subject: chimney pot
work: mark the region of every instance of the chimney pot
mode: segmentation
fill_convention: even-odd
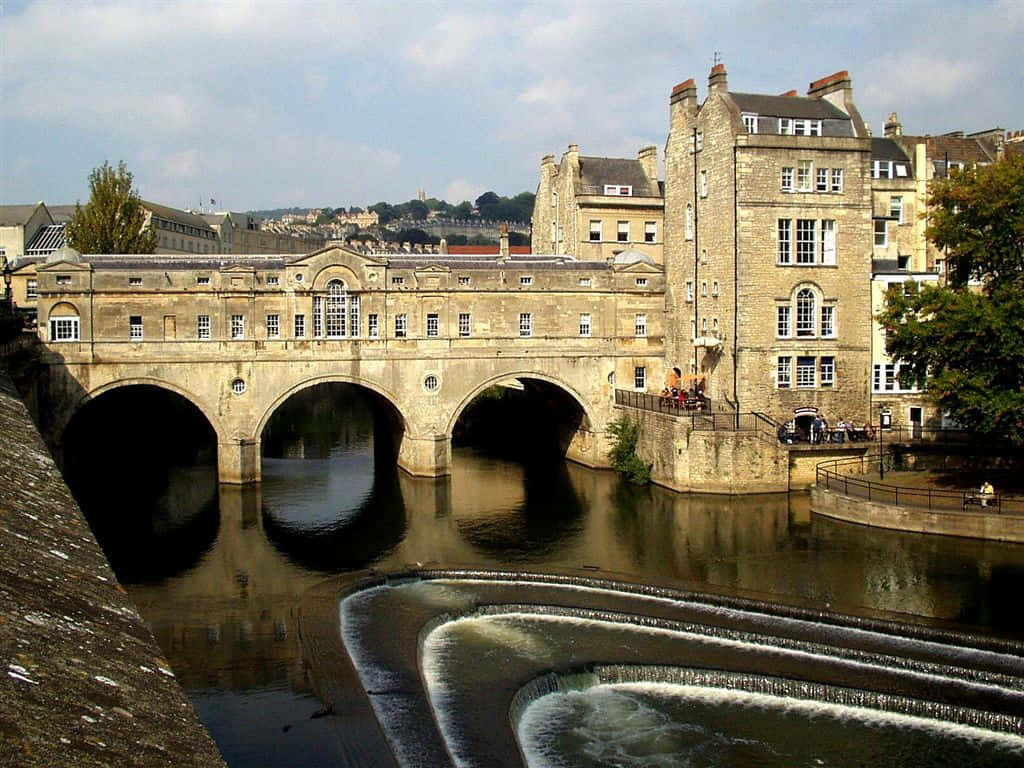
[[[714,64],[710,72],[708,80],[708,85],[709,91],[715,91],[719,90],[724,91],[728,91],[727,75],[724,63]]]

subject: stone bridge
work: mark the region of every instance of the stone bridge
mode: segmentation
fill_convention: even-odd
[[[566,408],[562,445],[568,458],[593,467],[607,465],[604,431],[614,409],[614,386],[658,387],[663,371],[664,276],[661,267],[642,261],[624,263],[578,262],[558,257],[411,255],[368,257],[339,247],[304,256],[248,257],[84,256],[65,248],[37,267],[39,328],[47,374],[39,383],[40,424],[59,455],[62,433],[84,403],[124,386],[149,385],[176,392],[201,411],[217,436],[219,479],[230,484],[260,481],[260,435],[274,411],[294,393],[322,382],[342,382],[365,388],[384,402],[395,432],[398,464],[413,475],[437,476],[449,473],[452,432],[466,406],[487,389],[501,384],[559,391]]]

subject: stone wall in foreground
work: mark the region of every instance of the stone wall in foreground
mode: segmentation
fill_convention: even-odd
[[[218,749],[193,710],[147,626],[120,585],[8,377],[0,371],[0,662],[5,666],[0,681],[0,763],[29,766],[224,766]]]

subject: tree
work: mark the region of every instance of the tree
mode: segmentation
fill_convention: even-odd
[[[107,161],[89,175],[90,199],[84,207],[76,203],[75,213],[67,226],[67,242],[79,252],[99,254],[122,253],[154,253],[157,243],[157,236],[154,230],[146,226],[146,212],[137,191],[133,187],[133,175],[128,171],[125,163],[121,161],[115,170]]]
[[[888,355],[900,363],[903,382],[926,381],[930,397],[945,413],[983,438],[1008,441],[1024,446],[1024,158],[1017,157],[954,175],[950,179],[936,183],[930,200],[928,237],[945,250],[950,271],[948,285],[919,285],[913,282],[890,287],[879,320],[885,330]],[[980,287],[968,284],[971,279],[980,281]]]

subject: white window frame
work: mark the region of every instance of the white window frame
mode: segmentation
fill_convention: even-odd
[[[824,219],[819,221],[820,257],[820,264],[831,266],[836,264],[837,255],[836,238],[836,221],[831,219]]]
[[[26,282],[26,300],[38,298],[38,281],[35,279],[28,279]]]
[[[692,280],[687,280],[685,286],[685,299],[687,303],[692,303],[694,296],[694,288]]]
[[[819,360],[819,380],[821,388],[828,387],[833,387],[835,384],[835,356],[822,356]]]
[[[532,313],[519,313],[519,336],[523,338],[530,337],[532,336]]]
[[[777,219],[777,263],[780,264],[788,265],[793,263],[793,219]]]
[[[718,297],[720,292],[719,280],[714,280],[712,284],[712,297]]]
[[[826,304],[821,305],[821,338],[836,338],[836,305]]]
[[[693,240],[693,211],[692,204],[688,203],[687,202],[685,210],[684,235],[685,240],[689,241]]]
[[[589,313],[580,313],[579,318],[579,337],[591,337],[592,331],[592,315]]]
[[[888,246],[888,219],[874,219],[873,232],[873,239],[874,247],[883,248]]]
[[[393,286],[400,286],[405,284],[405,278],[402,276],[391,276],[390,283]]]
[[[600,242],[602,239],[602,220],[589,220],[589,242]]]
[[[588,288],[592,286],[592,279],[588,277],[584,278],[579,278],[579,287],[584,287]]]
[[[211,316],[207,315],[201,314],[196,316],[196,336],[198,340],[210,340],[212,337]]]
[[[776,306],[776,338],[790,338],[792,335],[792,310],[790,304],[781,304]]]
[[[616,232],[617,242],[630,242],[630,222],[628,221],[619,220],[617,223],[617,228]]]
[[[646,380],[646,370],[645,366],[634,366],[634,391],[645,392],[647,387]]]
[[[796,188],[795,185],[795,170],[793,166],[783,166],[781,169],[781,178],[780,187],[782,192],[794,192]]]
[[[818,298],[814,290],[804,287],[797,291],[795,299],[795,333],[797,338],[815,338],[818,330],[816,326],[818,318],[816,310],[818,303]]]
[[[811,192],[813,189],[814,162],[810,160],[800,160],[797,165],[796,186],[798,192]]]
[[[520,286],[531,286],[533,283],[533,276],[520,276],[519,280]]]
[[[816,237],[817,229],[817,219],[796,219],[795,261],[796,265],[812,265],[816,263],[817,243]]]
[[[70,316],[61,316],[50,316],[50,342],[72,342],[80,340],[80,317],[76,315]]]
[[[379,338],[379,317],[377,313],[369,313],[367,316],[367,330],[369,338]]]
[[[792,118],[779,118],[779,135],[793,135],[794,131]]]
[[[699,180],[700,198],[706,198],[708,194],[708,178],[706,169],[702,169],[700,172]]]
[[[143,328],[143,318],[139,315],[129,316],[129,339],[133,341],[140,341],[144,339]]]
[[[796,362],[795,377],[795,384],[797,389],[812,389],[816,387],[817,369],[817,358],[809,355],[799,355]]]
[[[706,280],[702,280],[701,285],[701,297],[707,297],[708,293],[708,284]]]
[[[604,184],[604,195],[609,196],[632,196],[633,192],[633,187],[630,185],[626,185]]]
[[[266,286],[279,286],[279,277],[275,275],[268,275],[266,278]]]
[[[470,337],[472,332],[472,321],[470,313],[465,312],[458,315],[458,335],[463,338]]]
[[[744,113],[742,116],[743,123],[745,128],[749,134],[758,134],[758,115],[751,113]]]
[[[819,193],[825,193],[829,191],[830,173],[830,168],[818,167],[815,171],[815,191]]]
[[[196,281],[197,285],[210,285],[212,279],[208,276],[197,276]]]
[[[648,329],[647,322],[647,314],[635,314],[634,331],[634,336],[638,338],[643,338],[647,336]]]
[[[833,168],[831,171],[831,193],[843,193],[843,168]]]
[[[395,315],[394,334],[395,338],[407,338],[408,332],[408,317],[406,313],[400,313]]]
[[[471,278],[468,276],[458,276],[458,285],[471,285]]]
[[[273,339],[280,338],[280,314],[276,313],[271,313],[266,315],[266,325],[267,337]]]
[[[892,168],[893,164],[891,160],[874,160],[873,162],[872,177],[876,179],[884,178],[887,179],[893,178],[893,172]]]
[[[234,340],[245,339],[245,318],[243,314],[232,314],[231,317],[230,334],[230,338]]]
[[[646,221],[644,225],[644,242],[649,243],[653,243],[657,242],[657,221]]]
[[[643,288],[648,286],[648,279],[644,277],[635,278],[635,286],[638,287]]]
[[[792,387],[792,358],[788,356],[777,356],[776,379],[776,387],[780,389],[788,389]]]
[[[426,318],[426,336],[432,338],[439,337],[439,313],[427,313]]]
[[[305,313],[295,313],[293,320],[293,325],[294,337],[297,339],[304,339],[306,336]]]
[[[894,195],[890,197],[890,217],[896,218],[898,224],[904,224],[904,214],[903,195]]]

